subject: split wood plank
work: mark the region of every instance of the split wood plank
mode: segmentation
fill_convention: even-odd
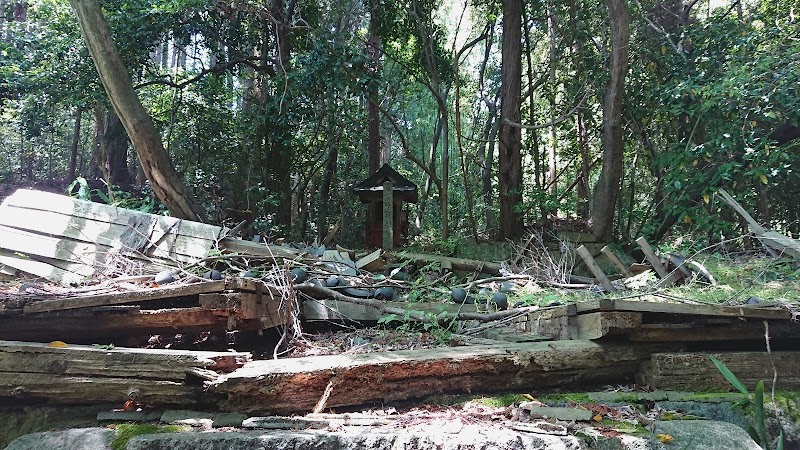
[[[199,294],[200,308],[214,310],[226,309],[239,320],[260,319],[264,329],[271,328],[288,324],[291,319],[289,304],[282,304],[280,296],[276,298],[268,293],[263,295],[253,293],[238,292],[234,293],[221,293]]]
[[[76,241],[98,245],[98,252],[102,253],[102,257],[93,260],[104,260],[106,255],[113,251],[136,256],[139,252],[123,249],[122,237],[130,226],[65,215],[57,212],[13,207],[2,205],[0,209],[0,225],[55,237],[61,237]],[[140,253],[151,257],[169,260],[175,259],[181,262],[192,262],[208,254],[216,241],[175,234],[167,239],[160,239],[165,237],[166,230],[156,236],[157,230],[151,230],[143,239],[152,241],[152,245],[146,245],[148,249]]]
[[[182,382],[163,380],[93,376],[76,376],[33,373],[20,373],[0,372],[0,398],[3,403],[13,399],[17,403],[28,401],[45,401],[49,404],[61,404],[82,405],[115,403],[121,406],[130,398],[135,398],[137,402],[162,405],[194,405],[203,399],[202,388],[187,385]]]
[[[189,336],[207,332],[224,332],[233,329],[240,331],[259,331],[265,328],[260,319],[238,319],[226,309],[208,310],[197,307],[148,310],[107,310],[99,311],[95,308],[38,314],[26,314],[0,317],[0,339],[21,339],[33,341],[48,341],[61,340],[67,342],[85,343],[108,342],[127,345],[144,345],[152,335],[173,336],[180,334]]]
[[[25,306],[23,310],[26,313],[33,313],[90,307],[94,306],[115,305],[137,302],[194,295],[225,290],[225,280],[195,283],[187,285],[169,286],[132,291],[58,299],[41,301]]]
[[[723,200],[745,219],[751,231],[755,234],[756,238],[766,246],[781,254],[788,254],[795,258],[800,258],[800,241],[789,237],[774,231],[768,230],[753,219],[747,211],[728,193],[724,189],[720,189],[718,193]]]
[[[625,266],[619,258],[610,247],[606,245],[600,250],[612,263],[620,272],[623,276],[628,277],[632,276],[632,274],[628,267]]]
[[[157,219],[156,230],[166,230],[175,229],[176,234],[207,240],[219,240],[224,230],[221,227],[164,216],[154,215],[108,205],[77,199],[67,196],[40,191],[24,189],[20,189],[5,199],[1,204],[21,208],[55,212],[66,215],[105,222],[113,223],[127,227],[132,220],[140,220],[144,217]]]
[[[580,245],[576,251],[581,258],[594,275],[600,282],[606,292],[613,292],[616,290],[600,267],[596,262],[589,251],[584,245]]]
[[[642,383],[657,389],[664,389],[690,391],[731,391],[735,390],[709,358],[713,355],[729,368],[744,385],[750,389],[754,389],[759,380],[773,380],[773,363],[778,374],[776,387],[783,389],[795,389],[800,387],[800,352],[792,351],[782,351],[769,354],[765,352],[683,353],[654,353],[649,361],[643,364],[639,377]]]
[[[765,333],[762,321],[753,320],[742,323],[739,319],[730,317],[727,323],[708,324],[703,321],[694,321],[687,323],[667,323],[643,324],[640,328],[632,330],[625,335],[631,341],[658,342],[682,342],[727,341],[737,341],[746,340],[763,341]],[[769,326],[771,339],[800,339],[800,326],[790,321],[778,321],[772,320]]]
[[[37,276],[42,277],[52,282],[66,285],[82,283],[85,278],[84,276],[64,270],[49,264],[31,259],[5,250],[0,249],[0,264]]]
[[[331,391],[325,406],[336,407],[387,402],[426,397],[433,394],[523,391],[567,384],[611,381],[631,376],[658,346],[648,345],[627,346],[595,343],[588,340],[526,343],[505,343],[497,345],[455,347],[349,355],[340,355],[255,361],[210,383],[208,392],[225,397],[219,404],[222,409],[251,414],[279,414],[308,412],[315,406],[327,388]]]
[[[599,299],[576,303],[575,307],[578,314],[601,311],[627,311],[647,313],[685,314],[694,315],[749,318],[754,319],[791,319],[791,314],[788,310],[781,308],[771,308],[746,305],[735,306],[698,304],[648,302],[613,299]]]
[[[454,258],[435,255],[431,255],[402,251],[398,252],[392,252],[391,255],[396,259],[438,263],[443,264],[449,264],[453,269],[458,270],[471,272],[480,271],[480,272],[495,275],[500,275],[501,265],[497,263],[491,262],[458,258]]]
[[[142,378],[181,381],[185,380],[187,371],[191,368],[201,368],[209,370],[231,371],[252,359],[250,353],[240,353],[124,348],[103,349],[91,346],[79,345],[70,345],[64,348],[52,347],[46,344],[16,341],[0,341],[0,372],[25,373],[39,373],[57,375],[120,377]]]

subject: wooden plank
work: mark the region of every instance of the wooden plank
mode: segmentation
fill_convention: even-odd
[[[219,247],[229,253],[235,253],[247,255],[251,255],[263,257],[269,259],[296,259],[300,257],[302,252],[298,250],[276,245],[269,245],[227,237],[219,241]]]
[[[3,226],[0,226],[0,240],[3,249],[20,253],[82,263],[91,267],[96,262],[101,262],[100,255],[105,256],[105,252],[97,245],[65,239],[58,239]]]
[[[113,305],[194,295],[225,290],[225,280],[218,280],[184,285],[163,287],[133,291],[58,299],[41,301],[28,305],[23,309],[25,313],[31,313],[81,308],[96,306]]]
[[[230,317],[228,310],[204,310],[199,307],[150,310],[113,311],[99,311],[88,309],[39,314],[26,314],[0,317],[0,339],[21,339],[40,342],[59,340],[70,342],[90,344],[100,342],[121,345],[145,345],[150,337],[154,335],[174,336],[179,333],[187,336],[198,335],[204,332],[223,332],[232,330],[245,331],[259,331],[265,328],[260,319],[238,319],[234,316]]]
[[[613,292],[617,290],[611,283],[605,274],[596,262],[588,250],[585,245],[581,245],[576,250],[578,254],[597,279],[599,280],[606,292]]]
[[[40,234],[46,234],[53,237],[64,237],[75,241],[98,245],[103,257],[92,257],[91,260],[103,260],[112,249],[120,249],[122,245],[121,238],[129,226],[66,215],[50,211],[36,210],[4,206],[0,206],[0,225]],[[155,245],[145,253],[149,256],[168,260],[173,259],[183,262],[192,262],[207,255],[215,241],[208,239],[201,239],[188,236],[176,235],[169,239],[159,239],[157,235],[150,237]],[[122,251],[126,254],[137,255],[134,251]]]
[[[78,284],[82,283],[85,278],[73,272],[69,272],[49,264],[37,261],[0,249],[0,264],[34,275],[44,278],[52,282],[65,285]]]
[[[763,235],[767,230],[757,222],[755,220],[729,193],[723,189],[719,189],[717,193],[722,199],[726,203],[734,209],[748,224],[751,231],[757,235]]]
[[[154,215],[98,203],[77,199],[62,195],[40,191],[24,189],[20,189],[5,199],[2,204],[27,209],[49,211],[71,216],[111,223],[127,226],[130,221],[144,216],[157,218],[156,230],[170,229],[178,224],[177,234],[201,239],[216,240],[221,236],[222,228],[217,226],[183,220],[172,217]]]
[[[674,303],[651,302],[611,299],[598,299],[574,304],[579,314],[601,311],[627,311],[649,313],[684,314],[693,315],[749,318],[758,319],[791,319],[791,314],[788,310],[781,308],[768,308],[749,305],[729,306],[721,305]]]
[[[625,266],[619,258],[610,247],[606,245],[600,251],[605,255],[620,272],[620,273],[626,277],[632,276],[632,274],[628,267]]]
[[[746,340],[763,341],[765,333],[763,323],[755,320],[743,322],[736,318],[730,318],[729,323],[718,323],[710,324],[703,321],[694,321],[687,323],[666,323],[644,324],[638,329],[632,330],[627,334],[627,338],[631,341],[660,342],[694,342],[717,341],[741,341]],[[800,339],[800,326],[790,321],[770,321],[769,329],[771,339]]]
[[[101,349],[93,346],[71,345],[65,348],[51,347],[46,344],[16,341],[0,341],[0,372],[29,373],[40,373],[58,375],[76,375],[143,378],[182,381],[186,378],[186,371],[191,368],[230,371],[252,359],[250,353],[236,353],[128,348],[118,347],[111,349]]]
[[[696,392],[701,391],[736,391],[713,364],[710,358],[711,354],[722,362],[750,389],[754,389],[758,381],[763,380],[768,383],[773,379],[773,363],[778,374],[776,387],[782,389],[795,389],[800,387],[800,352],[792,351],[772,352],[771,356],[765,352],[673,353],[655,353],[647,363],[643,365],[638,379],[653,388]]]
[[[663,347],[639,344],[635,346],[600,344],[589,341],[557,341],[526,343],[504,343],[500,345],[470,346],[351,355],[339,355],[255,361],[211,383],[208,389],[211,394],[221,396],[220,408],[247,414],[282,414],[308,412],[315,406],[327,388],[330,394],[325,406],[335,407],[398,401],[445,393],[525,392],[567,384],[614,382],[630,376],[638,370],[640,362],[649,358],[649,354]]]
[[[717,193],[730,206],[747,222],[750,229],[756,236],[762,244],[782,254],[787,254],[795,258],[800,258],[800,241],[791,238],[782,234],[767,229],[761,225],[728,193],[724,189],[720,189]]]
[[[92,377],[30,373],[20,373],[0,372],[0,396],[1,402],[45,401],[49,404],[63,404],[82,405],[115,403],[121,406],[132,396],[139,402],[154,405],[194,405],[202,398],[202,387],[192,387],[181,382],[162,380],[90,376]]]
[[[659,258],[655,254],[649,244],[644,237],[639,237],[636,242],[645,255],[649,262],[660,278],[666,278],[669,274]]]

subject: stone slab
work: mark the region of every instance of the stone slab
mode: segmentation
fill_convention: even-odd
[[[104,428],[76,428],[62,431],[33,433],[22,436],[11,442],[6,448],[7,450],[112,450],[111,443],[115,435],[115,431]]]

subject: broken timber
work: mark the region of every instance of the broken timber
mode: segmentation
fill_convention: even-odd
[[[564,341],[457,347],[348,355],[322,356],[275,360],[253,361],[209,384],[208,392],[225,398],[218,404],[225,410],[254,414],[279,414],[308,412],[316,405],[327,389],[331,392],[326,403],[327,408],[422,398],[433,394],[523,391],[574,383],[620,380],[635,374],[639,366],[658,345],[617,346],[586,341]]]
[[[698,304],[685,304],[606,299],[600,299],[569,305],[543,309],[532,313],[517,323],[517,330],[534,333],[553,339],[598,339],[613,335],[622,336],[631,341],[658,342],[677,342],[731,340],[764,340],[764,320],[769,321],[771,336],[775,338],[800,338],[800,327],[792,321],[792,313],[784,308],[745,305],[739,306],[729,306]]]
[[[187,383],[189,374],[199,371],[211,373],[230,372],[250,360],[250,354],[118,348],[104,349],[86,346],[53,347],[43,344],[9,341],[0,341],[0,399],[15,399],[16,402],[42,400],[52,404],[122,404],[129,399],[141,403],[172,404],[189,405],[203,402],[202,389],[198,388],[196,383]]]
[[[279,289],[256,279],[233,278],[225,280],[89,295],[42,300],[12,309],[0,309],[0,339],[63,340],[82,342],[101,340],[135,339],[144,336],[163,334],[239,331],[258,331],[286,324],[291,317],[292,306],[283,298]],[[16,301],[23,304],[26,299]]]
[[[662,389],[690,391],[726,391],[735,389],[724,377],[711,361],[710,356],[714,356],[730,369],[745,386],[752,390],[760,380],[772,380],[774,375],[773,368],[778,374],[776,387],[783,389],[800,389],[800,352],[782,351],[769,354],[765,352],[683,353],[654,353],[649,361],[643,364],[638,378],[641,383],[656,389]]]
[[[153,275],[166,267],[184,266],[205,258],[211,250],[217,249],[229,253],[239,253],[269,259],[287,258],[292,259],[299,257],[300,252],[286,247],[263,245],[228,237],[226,229],[216,226],[145,213],[41,191],[20,189],[4,200],[0,206],[0,265],[36,275],[61,284],[77,284],[96,273],[112,274],[121,270],[130,270],[132,262],[136,271]]]
[[[732,196],[723,189],[719,189],[718,193],[724,202],[730,206],[747,222],[748,226],[757,239],[768,248],[780,254],[786,254],[798,259],[800,259],[800,241],[794,239],[774,231],[768,230],[757,222],[753,218]]]

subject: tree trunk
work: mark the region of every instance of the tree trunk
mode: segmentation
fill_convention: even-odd
[[[378,84],[377,79],[380,73],[380,40],[377,17],[379,5],[378,0],[370,0],[370,15],[369,34],[366,46],[366,52],[371,65],[371,69],[372,75],[375,79],[369,81],[367,85],[367,96],[373,100],[367,102],[368,128],[368,139],[367,148],[369,173],[372,174],[380,168],[381,164],[380,112],[378,105]]]
[[[630,34],[630,17],[625,0],[607,0],[610,13],[611,31],[611,56],[609,66],[610,77],[603,103],[603,134],[602,138],[603,154],[603,163],[600,177],[595,188],[592,204],[591,223],[593,234],[601,243],[612,240],[615,209],[620,190],[624,149],[622,137],[622,110],[624,93],[625,77],[628,67],[628,50]]]
[[[202,211],[193,196],[178,175],[172,163],[164,149],[160,134],[156,128],[151,117],[141,104],[135,92],[129,75],[116,46],[110,35],[98,0],[69,0],[77,15],[82,34],[94,62],[103,85],[133,144],[154,194],[170,211],[174,216],[195,221],[202,221],[203,217]]]
[[[521,20],[523,4],[522,0],[503,0],[502,75],[501,109],[499,134],[499,180],[500,202],[500,238],[506,239],[520,237],[523,231],[522,216],[515,212],[515,206],[522,204],[521,135],[521,128],[513,126],[508,122],[516,124],[520,123],[521,81]]]
[[[80,139],[81,127],[82,109],[78,108],[75,113],[75,122],[73,130],[73,136],[70,148],[70,157],[67,176],[67,181],[73,181],[76,177],[77,156]],[[0,7],[2,6],[2,2],[0,2]]]

